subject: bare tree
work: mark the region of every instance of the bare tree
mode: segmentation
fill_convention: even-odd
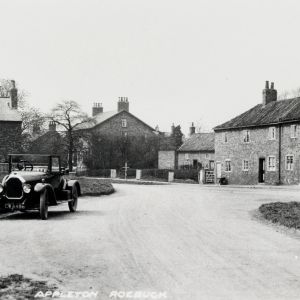
[[[287,99],[300,97],[300,87],[297,88],[293,90],[289,91],[286,90],[282,92],[282,93],[278,95],[277,99],[280,100],[285,100]]]
[[[75,149],[75,143],[79,136],[78,128],[79,130],[81,125],[88,123],[93,121],[89,118],[87,114],[83,113],[78,103],[74,101],[70,100],[68,101],[64,101],[58,104],[52,109],[51,114],[47,117],[54,122],[65,131],[66,137],[68,156],[68,162],[69,170],[72,171],[73,169],[73,156]]]

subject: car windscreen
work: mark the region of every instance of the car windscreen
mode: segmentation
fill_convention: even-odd
[[[11,155],[11,161],[10,159],[11,167],[11,171],[34,171],[47,172],[49,167],[49,156],[35,155]]]

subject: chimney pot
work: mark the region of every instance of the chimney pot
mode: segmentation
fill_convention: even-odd
[[[263,91],[263,107],[271,102],[275,102],[277,99],[277,91],[278,90],[274,89],[274,82],[271,82],[271,89],[269,89],[269,81],[266,81],[265,89]]]
[[[103,113],[103,110],[102,103],[96,102],[94,102],[92,109],[92,116],[94,116],[100,113]]]
[[[122,111],[123,110],[124,110],[128,112],[129,112],[129,104],[128,97],[119,97],[118,106],[118,112]]]
[[[265,85],[265,89],[269,89],[269,81],[266,81]]]

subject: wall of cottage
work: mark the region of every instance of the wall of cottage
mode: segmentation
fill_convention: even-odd
[[[259,170],[259,158],[265,158],[265,184],[278,184],[279,182],[283,184],[300,184],[300,124],[297,124],[298,128],[295,139],[291,137],[291,124],[281,126],[281,150],[280,177],[279,174],[279,126],[275,126],[276,140],[269,140],[269,127],[262,128],[250,129],[250,139],[249,143],[244,143],[244,130],[236,130],[226,131],[227,139],[225,143],[224,132],[216,132],[215,139],[215,163],[220,162],[222,176],[228,179],[229,184],[258,184]],[[293,155],[294,159],[293,170],[287,170],[286,165],[286,155]],[[274,172],[268,169],[268,156],[275,156],[276,163]],[[228,172],[225,169],[225,161],[230,158],[232,171]],[[244,172],[243,168],[243,160],[249,160],[249,170]]]
[[[103,123],[98,126],[96,126],[94,130],[99,133],[101,134],[114,135],[119,136],[126,132],[128,136],[145,136],[150,137],[155,135],[151,129],[142,122],[135,118],[130,115],[124,111]],[[127,127],[122,127],[122,119],[126,119],[127,121]]]
[[[200,163],[201,163],[203,167],[209,166],[209,162],[215,160],[215,154],[212,152],[179,152],[178,155],[178,167],[181,168],[181,167],[189,165],[189,166],[193,166],[193,160],[197,160],[199,164]]]
[[[244,143],[244,130],[238,130],[226,131],[227,138],[227,142],[225,142],[224,132],[216,132],[215,137],[215,163],[221,162],[221,170],[222,176],[227,178],[229,184],[257,184],[258,182],[259,158],[265,158],[267,163],[267,156],[276,156],[276,170],[278,170],[278,128],[276,128],[276,140],[269,140],[268,136],[269,132],[268,128],[263,128],[259,129],[250,129],[250,139],[249,143]],[[265,183],[274,184],[278,182],[278,171],[269,171],[266,167],[265,174]],[[228,158],[231,162],[231,171],[227,172],[225,169],[225,162]],[[243,168],[243,160],[249,160],[249,170],[244,172]]]
[[[7,154],[14,152],[19,152],[21,149],[22,144],[21,135],[21,122],[4,121],[0,121],[0,162],[1,162],[5,161]]]
[[[291,137],[291,125],[286,125],[282,127],[282,137],[281,158],[281,182],[284,184],[296,184],[300,183],[300,128],[300,124],[297,124],[297,130],[295,138]],[[286,165],[286,155],[293,155],[294,163],[293,170],[287,170]]]
[[[175,169],[175,166],[176,154],[175,150],[165,151],[162,150],[158,151],[158,169]]]

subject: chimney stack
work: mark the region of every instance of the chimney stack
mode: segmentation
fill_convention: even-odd
[[[11,80],[11,87],[10,91],[11,105],[12,109],[18,109],[18,90],[16,88],[15,84],[15,80]]]
[[[266,81],[265,88],[263,91],[263,105],[265,106],[270,103],[273,102],[277,101],[277,91],[278,90],[274,89],[274,82],[271,82],[271,88],[269,88],[269,81]]]
[[[191,127],[189,129],[189,134],[191,137],[194,133],[195,135],[195,127],[193,122],[192,121]]]
[[[118,106],[118,112],[123,111],[123,110],[129,112],[129,104],[128,97],[119,97]]]
[[[53,131],[52,132],[56,131],[56,123],[54,121],[50,121],[49,124],[49,131]]]
[[[94,103],[92,109],[92,116],[94,116],[100,113],[103,113],[103,110],[102,103]]]

